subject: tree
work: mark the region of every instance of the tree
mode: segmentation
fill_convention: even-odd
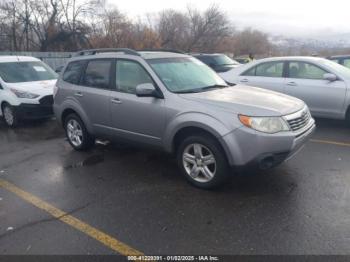
[[[250,54],[248,53],[257,54],[266,54],[266,55],[270,53],[272,46],[268,38],[268,35],[260,31],[251,29],[252,28],[248,28],[244,30],[235,34],[233,38],[234,44],[234,53],[237,55]]]

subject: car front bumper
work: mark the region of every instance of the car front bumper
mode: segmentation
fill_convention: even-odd
[[[19,105],[14,107],[16,113],[19,119],[39,119],[48,118],[53,116],[53,109],[52,105],[32,104],[21,104]]]
[[[274,134],[268,134],[256,131],[246,127],[239,128],[221,138],[221,144],[224,146],[230,165],[236,168],[240,169],[248,167],[256,167],[260,169],[266,169],[274,167],[289,159],[299,152],[316,129],[315,121],[311,119],[307,126],[298,132],[282,132]]]

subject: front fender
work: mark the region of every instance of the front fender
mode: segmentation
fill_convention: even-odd
[[[182,129],[188,127],[193,127],[200,128],[210,133],[219,139],[223,136],[227,134],[232,131],[229,127],[219,120],[209,115],[203,113],[195,112],[188,112],[190,113],[185,113],[175,116],[167,126],[165,130],[163,139],[164,147],[167,152],[173,152],[173,141],[176,134]]]

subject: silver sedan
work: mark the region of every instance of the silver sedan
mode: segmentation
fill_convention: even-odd
[[[276,57],[258,60],[224,73],[220,74],[227,82],[259,87],[287,94],[298,98],[306,102],[313,116],[326,118],[341,119],[348,119],[350,122],[350,70],[336,63],[323,58],[313,57]]]

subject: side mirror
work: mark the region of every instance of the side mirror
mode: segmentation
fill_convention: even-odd
[[[145,84],[141,84],[136,87],[136,95],[139,97],[149,97],[162,98],[164,97],[160,94],[152,83],[143,83]]]
[[[331,81],[329,82],[333,82],[337,80],[338,80],[338,78],[335,74],[329,73],[327,73],[323,75],[324,80]]]

